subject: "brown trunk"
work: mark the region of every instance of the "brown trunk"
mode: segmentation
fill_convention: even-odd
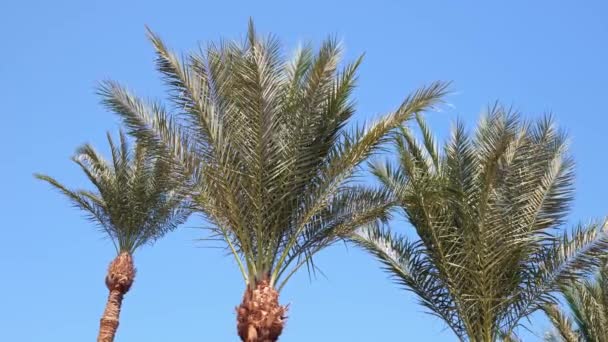
[[[126,252],[121,252],[110,264],[105,281],[109,292],[107,303],[102,317],[100,321],[100,327],[97,342],[113,342],[119,323],[119,318],[123,297],[129,290],[134,280],[135,272],[132,256]]]
[[[258,282],[254,287],[248,286],[245,292],[242,303],[237,309],[237,331],[242,341],[247,342],[272,342],[277,341],[283,329],[285,323],[287,307],[280,305],[278,300],[279,294],[269,283],[266,279]]]
[[[98,342],[113,342],[119,323],[119,317],[121,305],[123,297],[123,293],[119,291],[115,290],[111,290],[109,295],[105,309],[102,317],[100,321],[100,327],[98,339]]]

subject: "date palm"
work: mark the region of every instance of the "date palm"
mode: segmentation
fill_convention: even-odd
[[[386,228],[374,227],[359,231],[352,239],[378,258],[399,284],[416,294],[423,306],[446,323],[460,340],[481,341],[494,341],[498,339],[514,339],[513,330],[521,319],[545,304],[553,301],[553,294],[560,286],[589,272],[598,265],[600,256],[608,247],[608,238],[597,224],[577,227],[571,234],[557,230],[563,225],[573,193],[573,163],[566,150],[566,136],[558,131],[549,117],[534,123],[524,122],[519,115],[497,105],[489,110],[480,122],[474,135],[467,134],[462,124],[458,122],[441,154],[423,118],[418,118],[422,140],[418,140],[410,130],[403,128],[396,139],[398,165],[388,162],[374,164],[372,172],[395,197],[405,216],[418,235],[418,240],[394,235]]]
[[[36,174],[37,178],[47,182],[66,196],[78,208],[86,212],[89,219],[98,225],[102,233],[112,241],[117,253],[115,259],[110,263],[105,280],[109,293],[105,309],[101,319],[98,337],[99,342],[113,342],[119,323],[119,316],[124,295],[128,292],[134,282],[135,274],[133,255],[137,249],[158,239],[184,221],[188,216],[187,202],[178,190],[180,182],[176,181],[172,166],[167,158],[160,157],[155,150],[149,149],[142,144],[138,144],[131,150],[126,136],[121,131],[119,144],[115,145],[109,133],[107,137],[110,146],[112,161],[108,163],[90,144],[82,145],[72,159],[82,170],[96,190],[71,190],[54,179],[46,175]]]
[[[604,342],[608,341],[608,266],[604,264],[594,279],[587,279],[571,283],[564,287],[562,291],[568,308],[571,314],[571,317],[559,309],[557,305],[549,305],[543,308],[546,313],[555,327],[555,332],[550,333],[545,340],[550,341],[581,342]]]
[[[286,308],[279,303],[279,292],[294,273],[303,266],[314,270],[313,255],[363,225],[385,220],[391,207],[390,198],[385,190],[365,187],[352,182],[361,164],[387,140],[388,133],[418,112],[425,111],[437,103],[445,92],[445,84],[437,83],[417,91],[405,100],[397,110],[366,126],[349,130],[344,127],[356,110],[351,97],[361,59],[340,68],[341,45],[332,39],[325,41],[316,53],[309,44],[300,49],[290,62],[283,57],[280,44],[274,37],[260,38],[251,23],[245,41],[213,44],[180,58],[168,50],[159,37],[149,31],[149,37],[157,53],[157,66],[168,86],[170,110],[158,102],[143,101],[115,82],[105,82],[101,90],[106,102],[120,115],[131,134],[148,143],[171,150],[194,192],[193,199],[198,209],[210,223],[212,232],[234,256],[246,285],[242,301],[237,310],[237,332],[243,341],[276,341],[283,330]]]

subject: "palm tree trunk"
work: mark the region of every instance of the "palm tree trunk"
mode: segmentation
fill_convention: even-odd
[[[97,342],[113,342],[119,323],[119,318],[123,297],[129,290],[134,280],[135,274],[133,259],[130,253],[126,252],[122,252],[111,262],[108,271],[105,282],[109,291],[109,295],[103,315],[100,321],[100,327]]]
[[[267,280],[258,281],[254,286],[247,286],[241,305],[237,309],[237,331],[242,341],[247,342],[273,342],[277,341],[283,329],[285,322],[287,307],[280,305],[278,300],[279,296],[278,291],[271,286]]]
[[[119,317],[123,296],[124,294],[119,291],[115,290],[111,290],[109,295],[105,309],[102,317],[100,321],[100,327],[98,339],[98,342],[113,342],[119,323]]]

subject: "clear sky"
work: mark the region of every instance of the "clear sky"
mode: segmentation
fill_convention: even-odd
[[[343,38],[348,60],[365,51],[357,94],[360,121],[394,109],[410,90],[436,79],[452,80],[455,93],[448,98],[450,105],[443,113],[431,114],[430,122],[442,135],[454,118],[461,117],[472,127],[485,105],[498,99],[533,117],[552,110],[561,126],[571,132],[573,153],[577,161],[577,191],[571,222],[608,214],[608,190],[606,142],[608,81],[608,3],[604,1],[506,1],[496,2],[468,1],[241,1],[56,1],[4,0],[0,2],[0,187],[0,332],[2,341],[94,341],[107,293],[103,280],[108,263],[113,257],[113,248],[66,200],[32,177],[32,172],[45,172],[78,187],[86,184],[78,169],[68,160],[77,145],[87,141],[103,148],[106,129],[116,133],[118,120],[101,108],[93,91],[97,81],[108,78],[117,79],[144,96],[159,96],[163,90],[153,64],[153,52],[143,33],[146,23],[176,50],[194,49],[197,44],[221,37],[241,38],[251,15],[261,32],[273,32],[283,40],[287,52],[308,39],[316,43],[331,33]],[[204,248],[195,240],[205,235],[196,219],[135,256],[138,271],[136,283],[125,299],[117,341],[236,341],[234,307],[239,303],[244,286],[233,260],[220,250]],[[289,319],[282,341],[452,341],[456,339],[439,320],[424,313],[413,297],[390,282],[374,260],[354,248],[340,245],[321,253],[317,262],[326,275],[310,280],[304,271],[292,279],[281,296],[283,303],[290,303]],[[534,316],[522,333],[527,341],[538,341],[548,326],[544,319]],[[410,228],[403,221],[395,221],[394,229],[404,232]]]

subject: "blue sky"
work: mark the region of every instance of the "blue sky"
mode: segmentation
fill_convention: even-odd
[[[604,1],[512,1],[494,2],[468,1],[258,1],[49,1],[7,0],[0,2],[0,113],[1,117],[0,152],[0,231],[0,290],[1,294],[0,329],[4,341],[93,341],[107,295],[103,278],[114,251],[109,241],[103,239],[66,200],[32,177],[33,172],[46,172],[75,187],[87,184],[69,158],[77,145],[87,141],[103,148],[106,130],[116,132],[119,122],[99,105],[93,89],[97,81],[109,78],[121,81],[141,95],[152,97],[162,95],[162,86],[154,70],[152,48],[145,38],[144,25],[149,25],[175,50],[195,49],[197,43],[224,37],[239,38],[245,33],[248,17],[253,16],[260,31],[277,33],[290,51],[301,41],[319,42],[330,33],[343,39],[349,60],[365,52],[356,98],[360,109],[355,119],[366,120],[395,108],[408,92],[435,79],[452,80],[454,92],[444,112],[431,115],[429,122],[443,135],[454,118],[461,117],[472,127],[485,105],[499,99],[532,117],[550,111],[572,137],[572,151],[577,161],[577,191],[571,222],[608,215],[608,187],[605,131],[608,121],[605,99],[608,94],[608,4]],[[204,248],[196,239],[205,235],[195,220],[150,248],[144,248],[136,255],[137,281],[125,300],[117,341],[236,341],[234,307],[240,302],[243,285],[234,261],[220,250]],[[282,341],[455,341],[454,337],[439,320],[425,314],[412,296],[392,284],[371,259],[358,250],[340,245],[321,253],[317,262],[327,276],[311,280],[302,272],[292,279],[282,294],[282,302],[290,304],[289,319]],[[535,315],[522,335],[529,341],[539,340],[548,324]],[[396,230],[407,231],[409,227],[402,221],[393,223]]]

